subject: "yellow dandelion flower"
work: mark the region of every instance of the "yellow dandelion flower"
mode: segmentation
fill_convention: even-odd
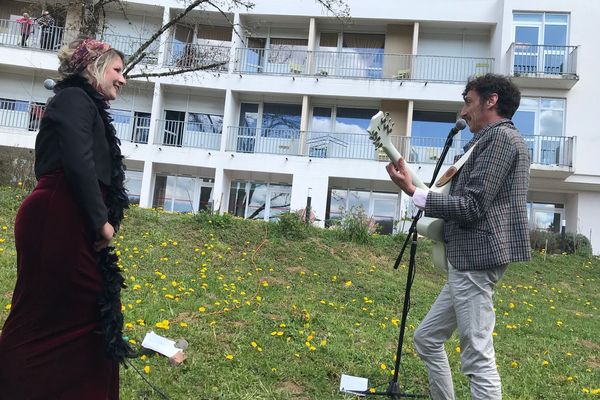
[[[252,341],[251,344],[252,347],[255,348],[258,346],[256,342]]]
[[[228,354],[224,357],[228,360],[232,360],[234,359],[234,355],[230,354]]]
[[[352,284],[352,281],[348,280],[350,281],[346,281],[345,284],[345,286],[348,287],[352,286],[353,282]]]
[[[206,308],[202,306],[198,308],[198,310],[200,313],[204,313],[206,310]]]
[[[511,367],[514,368],[518,368],[519,365],[516,361],[512,361],[511,363]]]
[[[455,349],[456,354],[457,353],[460,353],[461,351],[460,345],[459,347],[458,345]]]
[[[188,326],[188,324],[184,322],[180,322],[180,327],[184,328]]]
[[[597,395],[595,394],[600,394],[600,388],[595,388],[597,389],[593,389],[591,392],[591,394]]]
[[[7,303],[9,304],[6,304],[4,308],[6,309],[4,310],[8,310],[6,311],[10,310],[12,305],[10,304],[12,303]]]
[[[145,370],[143,371],[147,374],[149,374],[151,369],[149,365],[146,365],[143,370]]]
[[[548,360],[544,360],[542,364],[544,366],[545,366],[549,365],[549,361]]]
[[[141,355],[140,358],[141,361],[145,361],[147,358],[147,356],[145,355]]]
[[[386,364],[382,363],[381,362],[380,367],[382,370],[386,370],[387,368]]]

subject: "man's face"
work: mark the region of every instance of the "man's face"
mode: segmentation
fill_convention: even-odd
[[[485,105],[481,101],[479,94],[475,90],[470,90],[464,97],[464,104],[460,112],[461,117],[468,123],[471,133],[476,133],[490,122],[486,120],[485,113]]]

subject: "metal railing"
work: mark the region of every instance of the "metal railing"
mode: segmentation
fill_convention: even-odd
[[[387,155],[381,150],[375,149],[367,134],[357,133],[317,132],[303,132],[293,129],[271,129],[233,126],[228,129],[226,151],[245,153],[258,153],[305,156],[313,158],[337,158],[388,161]],[[572,167],[574,137],[544,136],[537,135],[533,136],[523,136],[528,147],[532,164],[561,166]],[[446,139],[441,137],[420,137],[390,136],[391,142],[410,163],[419,164],[435,164],[441,155]],[[444,160],[444,164],[449,165],[453,163],[457,157],[464,153],[463,148],[467,141],[455,139]]]
[[[578,46],[563,46],[537,45],[518,43],[512,43],[507,53],[509,62],[509,73],[513,76],[577,76],[577,62]]]
[[[123,117],[121,117],[117,120],[113,121],[113,125],[115,128],[118,138],[123,142],[128,142],[146,144],[148,143],[151,117],[144,117],[134,116],[130,117],[128,121],[123,121]]]
[[[222,136],[222,124],[210,124],[195,122],[189,122],[173,120],[157,120],[158,129],[154,143],[160,145],[179,147],[187,147],[208,149],[219,150]]]
[[[98,39],[105,41],[111,45],[114,48],[124,53],[124,54],[127,59],[133,55],[149,38],[146,38],[130,36],[105,33],[101,35],[98,35]],[[156,64],[158,61],[159,45],[159,41],[157,38],[145,51],[146,55],[141,62],[143,64]]]
[[[300,130],[292,129],[257,128],[251,127],[234,127],[229,127],[226,147],[226,151],[231,151],[243,153],[259,153],[289,155],[300,155]]]
[[[165,66],[169,67],[188,68],[195,68],[204,66],[215,65],[209,70],[223,71],[227,71],[230,57],[230,47],[206,45],[170,41],[166,43],[166,47],[169,51],[168,55],[165,59]]]
[[[528,148],[531,161],[532,164],[567,167],[573,167],[574,137],[554,136],[530,135],[532,136],[523,136]]]
[[[236,59],[235,72],[263,74],[345,77],[371,79],[388,79],[449,82],[462,82],[474,75],[481,75],[493,71],[494,58],[451,57],[420,55],[392,54],[386,54],[379,52],[357,51],[346,51],[338,52],[245,48],[237,48],[236,53]]]
[[[45,105],[43,104],[27,101],[4,99],[0,99],[0,126],[22,130],[26,132],[35,132],[39,131],[40,125],[45,109]]]
[[[11,20],[0,19],[0,45],[27,47],[50,51],[55,51],[63,45],[63,40],[65,32],[65,28],[56,26],[52,27],[47,27],[43,29],[34,21],[33,25],[27,26]]]

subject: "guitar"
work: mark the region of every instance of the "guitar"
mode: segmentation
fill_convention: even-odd
[[[402,156],[394,146],[390,140],[390,136],[392,132],[393,122],[387,113],[380,111],[372,117],[367,130],[370,138],[377,149],[383,150],[393,163],[397,164],[399,160]],[[429,217],[421,217],[417,223],[417,232],[422,235],[432,240],[432,258],[434,266],[444,270],[448,269],[443,233],[444,221],[443,219]],[[475,146],[472,146],[456,163],[447,169],[445,173],[440,177],[432,187],[427,187],[422,181],[419,176],[414,173],[407,164],[405,164],[414,185],[419,188],[445,194],[449,194],[451,180],[464,164],[471,154]]]

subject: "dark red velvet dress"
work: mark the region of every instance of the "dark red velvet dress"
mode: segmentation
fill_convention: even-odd
[[[18,275],[11,310],[0,337],[0,399],[14,400],[43,399],[113,400],[119,398],[118,364],[106,357],[102,336],[97,333],[99,326],[98,295],[103,287],[93,247],[94,233],[82,210],[77,204],[62,172],[58,171],[41,177],[32,194],[25,199],[16,217],[15,230]]]

